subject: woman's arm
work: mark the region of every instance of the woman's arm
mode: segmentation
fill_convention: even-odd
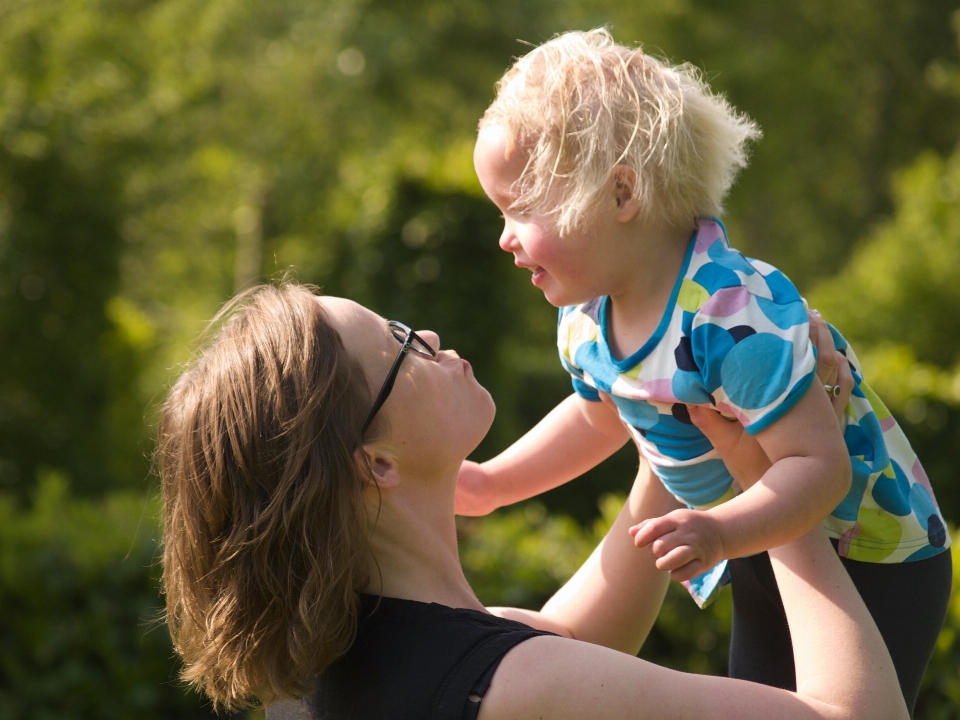
[[[905,720],[908,716],[889,654],[870,616],[822,529],[818,527],[798,540],[769,551],[792,635],[798,688],[796,693],[738,680],[692,675],[669,670],[608,649],[563,638],[539,637],[520,644],[505,656],[482,703],[479,720],[517,720],[530,718],[616,720],[632,718],[692,718],[738,720],[860,720]]]
[[[461,515],[484,515],[499,507],[524,500],[547,491],[577,477],[601,462],[625,444],[630,437],[615,411],[604,403],[588,401],[575,394],[565,399],[533,428],[498,456],[481,464],[466,460],[461,468],[456,492],[455,511]]]

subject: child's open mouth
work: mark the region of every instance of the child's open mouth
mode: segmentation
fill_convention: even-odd
[[[541,267],[534,268],[531,280],[534,285],[538,287],[542,283],[546,276],[546,271]]]

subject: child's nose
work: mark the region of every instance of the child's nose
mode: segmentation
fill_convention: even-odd
[[[508,226],[505,227],[499,239],[499,245],[502,250],[508,252],[514,252],[518,246],[516,236]]]

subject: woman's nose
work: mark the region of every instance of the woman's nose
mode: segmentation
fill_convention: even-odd
[[[436,332],[429,330],[418,330],[416,333],[436,351],[441,349],[439,336]]]

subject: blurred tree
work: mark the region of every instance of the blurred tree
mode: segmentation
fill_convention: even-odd
[[[767,133],[731,202],[730,223],[736,241],[803,280],[822,275],[841,261],[866,220],[886,208],[887,173],[925,146],[945,150],[954,140],[956,102],[941,79],[956,55],[945,2],[876,4],[860,1],[840,11],[817,0],[779,7],[752,0],[614,4],[601,0],[516,3],[333,0],[321,4],[300,0],[256,4],[229,0],[96,0],[10,0],[0,10],[0,137],[5,159],[0,170],[6,248],[0,261],[17,304],[10,306],[3,412],[13,419],[0,448],[0,476],[28,488],[41,463],[68,469],[78,490],[143,478],[141,407],[155,397],[206,318],[235,288],[295,265],[300,277],[362,301],[390,303],[369,281],[395,277],[399,264],[414,262],[429,276],[431,262],[403,244],[398,230],[418,212],[408,187],[443,198],[481,196],[469,162],[475,124],[512,56],[564,29],[611,23],[621,41],[640,40],[673,60],[695,60],[733,101],[760,121]],[[461,339],[444,328],[477,323],[475,308],[490,306],[487,272],[515,298],[496,301],[497,360],[486,376],[501,405],[500,419],[487,449],[495,451],[568,391],[551,365],[553,315],[505,257],[462,266],[455,281],[428,282],[431,307],[449,306],[443,318],[411,306],[411,323],[440,322],[451,341]],[[493,206],[468,244],[486,244],[496,256]],[[49,244],[27,242],[27,212],[37,230]],[[20,286],[27,288],[45,286],[40,300],[27,301]],[[49,305],[58,296],[84,323]],[[625,452],[616,472],[628,474],[632,462]],[[86,361],[86,374],[69,367],[78,356]],[[93,480],[97,457],[108,471]],[[55,207],[47,190],[59,183]]]
[[[116,294],[119,283],[122,168],[141,152],[144,144],[126,114],[138,91],[125,67],[136,62],[136,3],[7,2],[0,7],[0,298],[0,344],[0,484],[24,498],[42,467],[62,467],[80,492],[100,491],[147,475],[139,440],[143,436],[141,404],[129,389],[139,369],[135,353],[108,314],[108,301]]]
[[[701,68],[713,86],[760,123],[766,133],[728,203],[727,221],[736,245],[779,265],[805,288],[843,266],[857,242],[864,242],[838,280],[821,286],[811,297],[853,339],[876,386],[903,420],[926,465],[948,518],[960,518],[960,494],[952,484],[960,436],[956,292],[949,275],[957,265],[957,159],[943,161],[958,139],[957,13],[951,0],[768,3],[761,0],[644,0],[632,4],[605,0],[324,0],[3,0],[0,17],[0,484],[22,502],[41,476],[67,477],[76,492],[97,493],[143,480],[150,443],[143,408],[157,399],[204,323],[236,288],[294,267],[297,276],[419,327],[431,327],[469,358],[499,404],[498,422],[479,456],[500,450],[571,390],[552,349],[555,312],[497,248],[497,211],[483,199],[470,164],[475,125],[512,57],[559,31],[610,24],[617,39]],[[152,689],[166,644],[142,637],[135,608],[150,608],[148,572],[128,576],[122,565],[84,559],[114,557],[124,539],[93,521],[99,512],[110,527],[128,527],[129,495],[96,506],[45,500],[19,525],[12,505],[0,503],[0,550],[9,561],[0,600],[11,609],[1,663],[5,690],[16,676],[30,699],[49,687],[87,688],[105,678],[130,677],[130,707],[156,706],[188,718],[194,702]],[[532,603],[546,597],[597,537],[576,523],[529,508],[463,524],[465,562],[486,601]],[[723,671],[726,641],[723,601],[703,614],[676,587],[644,653],[682,669]],[[637,467],[632,445],[595,472],[542,498],[549,511],[563,510],[589,528],[600,492],[626,488]],[[946,670],[957,645],[945,634],[935,683],[944,697],[956,695]],[[80,607],[91,627],[123,629],[83,635],[56,621]],[[925,154],[890,193],[890,174]],[[132,540],[134,558],[146,550]]]

